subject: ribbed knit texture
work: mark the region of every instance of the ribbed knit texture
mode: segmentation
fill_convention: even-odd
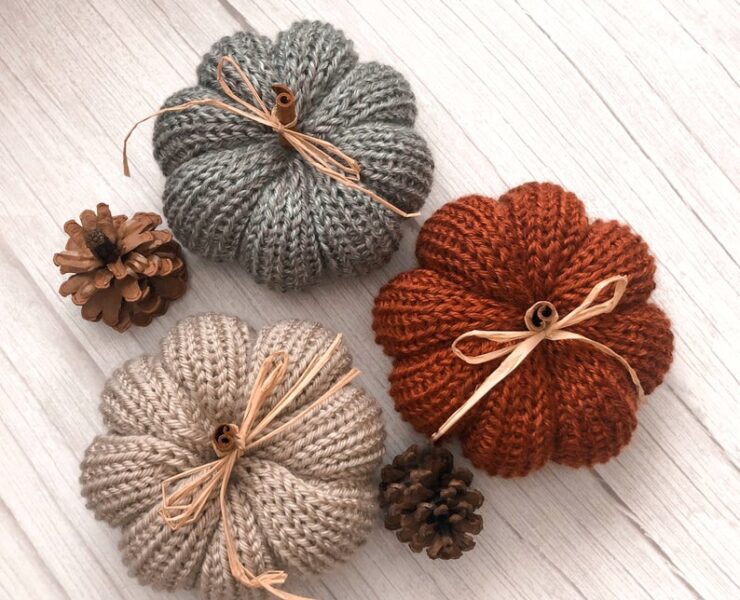
[[[312,358],[327,348],[334,336],[319,325],[297,321],[282,322],[255,333],[237,318],[208,313],[181,321],[163,340],[160,355],[136,358],[114,373],[103,390],[101,409],[108,432],[94,440],[82,460],[82,492],[97,517],[123,529],[121,544],[124,561],[141,583],[167,589],[198,587],[205,599],[219,600],[268,598],[264,591],[245,589],[230,576],[216,493],[196,523],[173,532],[160,517],[162,479],[217,458],[209,442],[217,424],[241,421],[251,386],[262,361],[273,351],[285,350],[291,358],[287,375],[262,409],[263,416],[297,379]],[[365,539],[375,516],[377,490],[373,482],[382,457],[384,437],[382,414],[377,404],[361,390],[347,386],[286,433],[239,458],[228,488],[228,508],[241,562],[256,574],[272,568],[295,571],[320,572],[348,556]],[[343,344],[313,382],[266,431],[278,426],[329,388],[333,382],[350,368],[351,358]]]
[[[278,135],[268,128],[218,108],[203,106],[160,116],[154,130],[154,153],[167,179],[164,194],[164,212],[178,239],[189,249],[210,259],[239,262],[259,281],[281,290],[303,288],[316,282],[327,272],[348,276],[367,272],[387,262],[400,243],[400,218],[364,194],[348,188],[311,168],[295,150],[281,146]],[[297,96],[298,130],[328,141],[359,162],[362,170],[361,183],[409,213],[420,208],[431,187],[433,164],[426,142],[412,129],[417,111],[409,83],[391,67],[376,63],[359,63],[351,41],[328,23],[301,21],[279,34],[276,41],[245,31],[217,41],[198,67],[198,85],[173,94],[164,104],[169,107],[189,100],[216,97],[233,104],[222,92],[216,80],[216,67],[221,56],[230,55],[245,69],[268,107],[274,106],[273,83],[287,84]],[[230,65],[225,65],[226,80],[242,98],[252,98]]]
[[[527,183],[508,192],[498,200],[473,195],[445,205],[424,224],[415,248],[420,267],[398,276],[381,289],[375,303],[373,324],[377,340],[394,359],[390,390],[400,414],[422,432],[431,435],[501,362],[470,365],[453,355],[450,346],[456,337],[471,330],[526,330],[522,317],[535,301],[550,300],[562,317],[579,305],[594,285],[615,274],[629,277],[629,288],[613,313],[585,321],[569,329],[604,344],[626,359],[638,374],[645,392],[650,393],[662,380],[671,363],[673,340],[669,321],[660,309],[647,301],[654,287],[655,264],[646,243],[627,227],[613,221],[588,221],[581,200],[554,184]],[[473,464],[495,475],[521,476],[552,460],[576,467],[609,460],[627,444],[636,425],[637,391],[620,362],[579,341],[543,341],[512,374],[484,397],[454,429]],[[497,348],[495,342],[464,341],[460,347],[470,355]]]

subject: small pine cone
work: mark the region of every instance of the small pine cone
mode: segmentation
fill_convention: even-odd
[[[155,317],[166,313],[170,302],[185,294],[188,275],[179,244],[173,241],[171,231],[158,229],[162,218],[154,213],[136,213],[130,218],[123,215],[112,216],[108,206],[100,203],[95,212],[87,209],[80,214],[80,223],[70,219],[63,227],[69,237],[64,251],[54,255],[53,261],[62,274],[73,274],[61,286],[59,291],[62,296],[71,295],[73,303],[82,307],[81,314],[87,320],[104,322],[122,333],[132,325],[147,326]]]
[[[425,547],[430,558],[455,559],[475,546],[473,536],[482,530],[482,516],[474,513],[483,503],[483,496],[478,490],[470,489],[473,477],[470,470],[455,466],[452,454],[444,448],[435,446],[420,448],[415,444],[396,457],[392,463],[383,467],[381,472],[380,503],[386,514],[385,523],[386,528],[397,532],[398,539],[407,544],[415,552],[421,552]]]

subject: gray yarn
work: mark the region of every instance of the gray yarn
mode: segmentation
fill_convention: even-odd
[[[101,408],[108,433],[96,438],[85,453],[81,468],[82,493],[97,517],[123,530],[121,547],[125,564],[141,583],[167,589],[199,587],[203,598],[223,600],[268,598],[263,590],[248,590],[230,576],[218,502],[215,496],[195,524],[171,531],[159,516],[162,479],[215,459],[209,440],[218,423],[240,422],[251,386],[261,363],[272,352],[283,349],[291,358],[286,378],[262,408],[263,415],[295,381],[313,356],[326,349],[334,336],[317,324],[297,321],[282,322],[254,334],[246,324],[235,318],[212,313],[182,320],[162,341],[160,355],[135,358],[113,374],[103,390]],[[229,515],[242,564],[256,574],[275,568],[289,572],[320,572],[346,557],[366,538],[376,512],[376,489],[373,481],[382,457],[384,434],[381,411],[375,401],[358,389],[346,386],[298,425],[240,458],[228,486]],[[271,430],[328,389],[350,367],[351,358],[343,344],[315,380],[267,431]]]
[[[299,289],[315,283],[327,272],[348,276],[365,273],[387,262],[399,244],[401,218],[364,194],[348,188],[313,169],[293,150],[282,146],[275,131],[219,108],[203,106],[159,116],[154,129],[154,154],[167,179],[163,199],[165,216],[176,235],[188,249],[216,261],[238,261],[259,281],[281,290]],[[407,212],[419,210],[431,188],[433,163],[426,143],[413,129],[417,108],[408,82],[391,67],[373,62],[359,63],[351,41],[328,23],[301,21],[278,35],[275,42],[250,32],[240,32],[216,42],[197,69],[198,85],[177,92],[164,103],[168,107],[190,100],[216,97],[232,104],[216,82],[216,67],[221,56],[231,55],[248,73],[268,108],[274,105],[273,83],[285,83],[297,94],[298,130],[330,141],[361,164],[363,184]],[[252,98],[230,65],[224,69],[229,84],[242,98]]]

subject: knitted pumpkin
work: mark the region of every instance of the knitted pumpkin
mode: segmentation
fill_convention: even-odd
[[[222,108],[206,105],[168,112],[158,118],[154,133],[154,153],[167,180],[163,199],[165,216],[177,237],[187,248],[209,259],[240,262],[258,281],[281,290],[302,288],[318,281],[326,272],[347,276],[364,273],[387,262],[399,244],[401,218],[366,194],[327,176],[311,165],[273,129]],[[243,106],[226,95],[218,80],[218,63],[229,56],[245,73],[268,108],[276,109],[276,91],[288,89],[294,95],[296,120],[293,129],[331,143],[360,164],[360,183],[406,213],[416,211],[423,203],[431,186],[433,163],[425,141],[412,129],[417,112],[409,83],[393,68],[373,62],[361,63],[344,33],[325,23],[303,21],[278,34],[276,42],[246,30],[216,42],[197,69],[198,85],[178,91],[164,103],[167,108],[195,100],[217,99],[245,111]],[[232,63],[223,69],[225,81],[238,96],[253,106],[256,102]]]
[[[637,423],[639,388],[630,377],[629,365],[648,394],[663,380],[672,359],[672,335],[669,321],[660,309],[648,301],[654,286],[655,263],[645,242],[627,227],[613,221],[588,221],[581,200],[554,184],[529,183],[513,189],[497,200],[480,196],[468,196],[443,206],[423,225],[415,248],[420,267],[399,275],[382,288],[375,303],[373,324],[377,341],[394,359],[390,382],[397,410],[421,432],[432,435],[476,390],[502,362],[502,358],[470,364],[455,354],[450,346],[459,336],[475,332],[460,343],[465,355],[477,356],[502,348],[504,343],[480,339],[480,332],[522,332],[529,308],[539,301],[548,301],[561,317],[576,309],[595,286],[613,276],[626,276],[628,284],[623,296],[611,313],[598,315],[571,326],[568,330],[608,347],[620,360],[581,340],[542,340],[519,365],[480,399],[451,430],[461,438],[463,450],[475,465],[497,475],[520,477],[552,460],[575,467],[608,461],[627,444]]]
[[[255,333],[243,322],[232,317],[211,314],[184,319],[162,340],[160,355],[135,358],[116,371],[104,387],[101,409],[108,432],[96,438],[87,450],[82,463],[82,492],[97,517],[123,530],[121,546],[125,563],[140,582],[169,590],[198,587],[204,599],[268,598],[262,582],[275,575],[274,570],[319,572],[344,559],[363,541],[373,524],[377,508],[375,479],[383,453],[384,430],[379,406],[359,388],[335,386],[350,370],[351,357],[338,339],[329,347],[333,336],[319,325],[296,321],[281,322]],[[286,359],[284,376],[259,410],[254,423],[259,423],[310,368],[317,368],[307,385],[259,435],[264,440],[236,454],[233,469],[227,476],[224,510],[220,509],[218,485],[207,498],[201,514],[190,523],[174,528],[167,525],[162,485],[170,477],[185,476],[172,487],[180,490],[190,479],[189,470],[215,468],[238,441],[228,438],[229,423],[239,423],[271,356]],[[232,575],[225,535],[233,537],[237,568],[251,571],[253,586],[242,586]],[[328,361],[316,367],[316,359],[329,348]],[[322,395],[326,398],[308,412],[303,412]],[[185,503],[172,497],[174,505]]]

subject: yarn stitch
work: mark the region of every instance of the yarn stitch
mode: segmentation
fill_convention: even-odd
[[[655,263],[644,241],[623,224],[597,220],[589,223],[580,199],[555,184],[528,183],[506,193],[497,201],[481,196],[469,196],[443,206],[423,225],[415,250],[421,267],[399,275],[381,289],[375,303],[373,325],[377,340],[395,360],[390,379],[397,410],[421,432],[431,435],[475,391],[501,361],[470,365],[453,354],[451,346],[455,338],[474,330],[499,331],[523,331],[522,316],[536,302],[549,301],[564,315],[579,305],[597,283],[622,274],[630,281],[623,297],[611,314],[596,316],[571,327],[572,331],[605,345],[626,360],[636,372],[647,395],[661,382],[672,360],[672,335],[667,317],[648,299],[654,287]],[[628,443],[637,421],[638,392],[626,369],[616,359],[574,339],[538,345],[524,361],[491,391],[451,430],[461,438],[463,450],[475,465],[499,476],[522,476],[552,460],[575,467],[608,461]],[[458,346],[468,355],[484,354],[502,347],[499,343],[478,339],[462,339]],[[609,294],[604,290],[595,301],[605,301]]]
[[[196,522],[172,531],[160,516],[163,480],[213,460],[216,456],[210,441],[218,425],[239,421],[259,369],[269,355],[283,350],[289,359],[286,375],[259,411],[260,420],[291,387],[313,357],[329,348],[334,336],[317,324],[289,320],[264,329],[257,335],[237,318],[213,314],[188,318],[180,323],[163,339],[160,355],[136,358],[114,373],[103,391],[101,408],[108,433],[97,438],[86,451],[82,466],[82,492],[97,517],[123,529],[121,546],[125,563],[141,583],[168,590],[198,587],[203,598],[224,600],[268,598],[264,590],[245,588],[231,576],[217,499],[211,499]],[[381,412],[376,403],[361,390],[345,386],[298,423],[238,458],[227,492],[229,518],[240,562],[254,574],[275,570],[321,572],[346,557],[363,541],[372,525],[377,509],[373,481],[382,457],[384,434]],[[351,358],[341,342],[325,366],[293,403],[264,432],[274,430],[333,386],[350,368]]]
[[[164,212],[176,236],[192,251],[218,261],[238,261],[259,281],[281,290],[302,288],[315,283],[329,271],[344,276],[365,273],[385,263],[399,246],[400,218],[365,194],[333,180],[306,163],[297,152],[280,144],[279,136],[269,128],[213,106],[201,106],[162,115],[156,120],[153,151],[167,179],[164,194]],[[164,108],[214,96],[232,104],[217,82],[217,65],[223,56],[230,56],[245,69],[261,98],[270,103],[274,97],[272,84],[283,83],[296,93],[297,130],[332,143],[360,164],[362,184],[407,213],[418,211],[430,189],[433,165],[426,143],[413,129],[417,109],[408,82],[392,68],[376,63],[359,63],[351,42],[329,24],[304,21],[279,34],[275,43],[251,32],[240,32],[216,43],[198,68],[198,85],[176,93],[165,102]],[[224,66],[227,83],[241,98],[251,97],[232,65]]]

